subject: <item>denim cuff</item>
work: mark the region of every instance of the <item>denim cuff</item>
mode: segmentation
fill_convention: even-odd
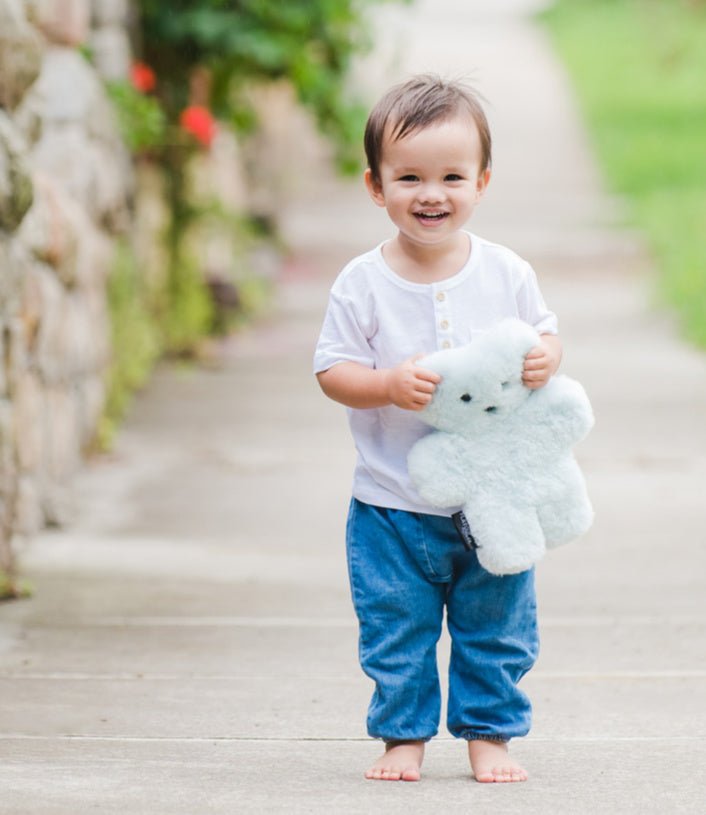
[[[477,733],[466,731],[460,736],[467,741],[478,740],[488,741],[498,743],[505,743],[509,742],[510,738],[505,736],[483,733]]]
[[[382,740],[388,748],[391,746],[413,742],[422,742],[426,743],[430,741],[434,738],[434,734],[430,736],[413,736],[406,738],[402,738],[398,737],[394,738],[376,737],[372,737]]]

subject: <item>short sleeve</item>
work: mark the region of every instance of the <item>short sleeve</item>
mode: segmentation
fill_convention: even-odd
[[[558,322],[556,314],[548,308],[540,290],[536,275],[530,264],[525,263],[522,278],[516,294],[518,310],[520,318],[534,327],[539,334],[558,334]]]
[[[330,296],[326,313],[314,356],[314,373],[318,374],[340,363],[347,362],[355,362],[370,368],[375,366],[374,357],[369,342],[370,326],[366,329],[354,301],[333,291]]]

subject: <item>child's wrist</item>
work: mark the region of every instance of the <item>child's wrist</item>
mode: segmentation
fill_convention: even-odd
[[[394,392],[393,377],[393,369],[379,369],[380,389],[380,395],[382,400],[388,405],[394,404],[394,400],[393,396]]]

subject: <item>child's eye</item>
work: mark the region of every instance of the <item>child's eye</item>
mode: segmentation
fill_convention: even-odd
[[[418,177],[414,175],[410,174],[401,176],[399,180],[405,182],[413,182],[418,181]]]
[[[450,182],[454,182],[463,180],[463,177],[458,174],[452,173],[445,176],[445,180]]]

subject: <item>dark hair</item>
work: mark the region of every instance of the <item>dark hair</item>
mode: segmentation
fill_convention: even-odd
[[[396,141],[415,131],[437,122],[447,120],[460,112],[468,113],[476,125],[481,140],[481,170],[485,172],[491,165],[491,136],[488,122],[477,94],[462,82],[447,80],[433,74],[421,74],[391,88],[379,101],[371,111],[365,128],[364,145],[369,167],[374,179],[378,182],[383,142],[387,127],[391,125],[390,138]]]

